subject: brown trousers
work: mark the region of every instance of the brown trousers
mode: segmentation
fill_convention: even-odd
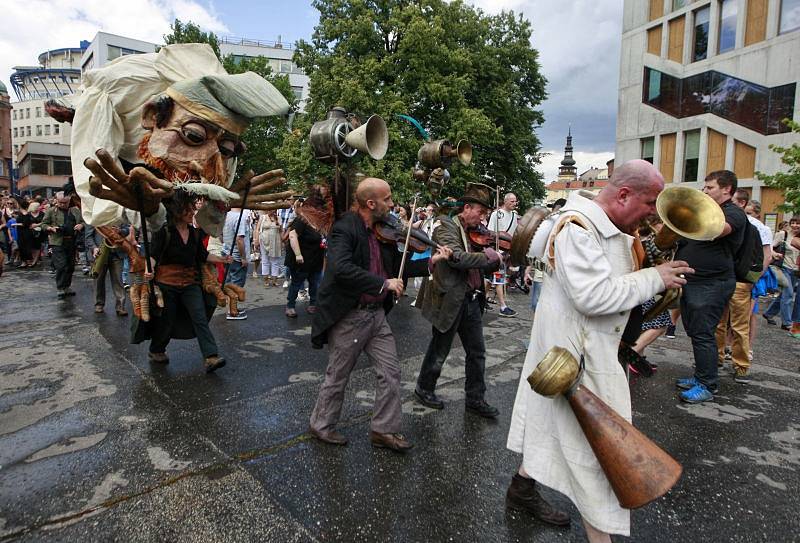
[[[733,335],[732,348],[732,355],[733,367],[748,371],[751,364],[748,356],[750,348],[749,340],[750,318],[752,307],[751,293],[753,285],[745,282],[737,282],[734,293],[724,311],[716,331],[716,341],[718,349],[719,364],[724,363],[724,349],[729,326]]]
[[[386,320],[385,311],[381,308],[376,310],[354,309],[332,327],[328,332],[329,360],[324,381],[310,419],[311,428],[318,431],[332,430],[339,421],[346,387],[355,364],[362,351],[366,353],[374,367],[377,377],[375,401],[370,429],[379,433],[399,433],[401,424],[400,370],[394,337]]]

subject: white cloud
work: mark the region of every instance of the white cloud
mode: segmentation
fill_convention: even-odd
[[[574,152],[573,157],[576,162],[577,173],[579,175],[592,167],[601,168],[606,168],[606,162],[615,157],[613,152],[600,152],[596,153],[584,152]],[[541,159],[541,163],[535,169],[543,174],[543,183],[548,184],[556,180],[560,163],[564,155],[563,149],[557,150],[544,151],[544,155]]]
[[[547,123],[550,118],[573,123],[573,133],[579,141],[582,135],[589,136],[582,141],[591,149],[614,149],[614,120],[616,116],[623,2],[618,0],[472,0],[473,4],[489,13],[497,13],[502,10],[512,10],[525,16],[533,25],[532,45],[539,51],[543,74],[547,77],[549,98],[543,105],[546,125],[540,131],[545,147],[554,146],[554,138],[562,138],[567,126],[554,126]],[[582,119],[586,123],[584,131],[580,131]]]
[[[120,1],[98,0],[13,0],[3,2],[3,27],[0,33],[0,78],[8,87],[13,99],[13,91],[8,83],[14,65],[38,65],[38,55],[48,50],[69,47],[78,47],[81,40],[92,41],[97,31],[102,31],[161,44],[165,33],[169,33],[169,26],[175,18],[196,23],[204,29],[220,33],[228,32],[228,28],[217,16],[213,9],[195,0],[132,0]]]

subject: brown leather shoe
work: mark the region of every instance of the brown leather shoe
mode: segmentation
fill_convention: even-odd
[[[513,476],[511,484],[507,490],[506,499],[506,504],[507,508],[518,511],[524,511],[533,515],[537,519],[546,523],[558,526],[570,526],[570,519],[569,515],[552,507],[548,502],[541,497],[535,487],[535,480],[523,477],[517,473]]]
[[[117,308],[116,311],[116,315],[120,317],[123,317],[128,316],[128,312],[123,308]]]
[[[386,433],[384,434],[370,431],[369,438],[374,447],[391,449],[397,452],[404,453],[414,447],[400,433]]]
[[[169,363],[169,359],[166,353],[158,353],[148,352],[148,360],[151,362],[165,364]]]
[[[334,430],[330,430],[318,431],[313,428],[309,428],[309,433],[315,438],[321,441],[329,444],[343,446],[347,445],[348,441],[344,435]]]
[[[204,362],[205,372],[207,373],[211,373],[220,368],[225,367],[226,363],[225,359],[220,357],[216,355],[213,355],[206,358]]]

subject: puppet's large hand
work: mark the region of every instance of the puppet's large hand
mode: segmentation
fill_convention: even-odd
[[[239,194],[239,198],[230,203],[230,207],[242,207],[255,210],[270,210],[291,207],[291,203],[287,200],[295,195],[294,191],[272,192],[272,190],[286,182],[283,170],[277,169],[255,176],[250,169],[228,189]],[[246,200],[243,198],[249,181],[250,185]]]
[[[140,211],[134,188],[137,183],[142,189],[145,217],[157,213],[161,199],[171,196],[175,190],[173,184],[157,177],[143,167],[135,167],[127,175],[121,167],[106,150],[101,149],[96,152],[97,160],[88,157],[83,164],[94,174],[89,180],[89,192],[94,197],[113,201],[129,209]]]

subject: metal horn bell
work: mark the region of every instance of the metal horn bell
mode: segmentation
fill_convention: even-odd
[[[470,165],[472,158],[472,147],[469,141],[465,140],[460,140],[455,146],[447,140],[442,139],[427,142],[418,150],[418,161],[427,168],[447,168],[455,157],[462,165]]]
[[[350,147],[366,153],[372,158],[376,160],[382,159],[385,155],[388,149],[388,133],[386,125],[383,119],[377,115],[373,115],[362,125],[346,134],[345,141]]]
[[[694,240],[713,240],[721,234],[725,224],[724,214],[718,204],[711,197],[699,190],[688,187],[676,186],[665,188],[659,195],[656,202],[657,213],[665,225],[654,240],[656,245],[662,250],[672,246],[678,237],[682,237]]]

